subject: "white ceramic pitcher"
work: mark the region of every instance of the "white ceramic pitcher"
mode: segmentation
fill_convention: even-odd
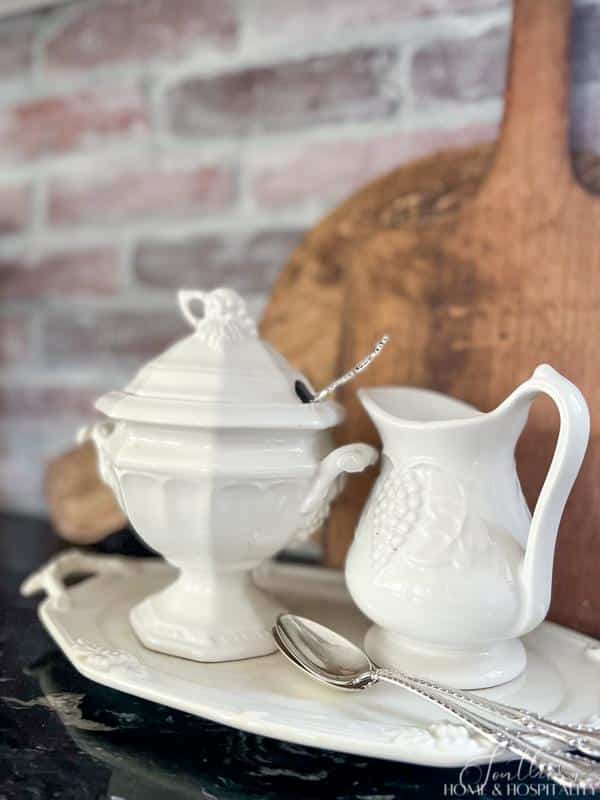
[[[542,622],[549,608],[555,542],[563,509],[581,464],[589,437],[589,412],[584,398],[574,385],[548,365],[542,365],[497,408],[486,414],[460,401],[435,392],[415,388],[385,387],[359,391],[360,399],[380,433],[383,444],[382,470],[364,509],[346,564],[346,580],[355,603],[375,623],[367,634],[365,645],[374,662],[462,688],[480,688],[503,683],[520,674],[526,663],[525,649],[518,638]],[[560,430],[552,462],[532,517],[520,488],[513,453],[535,397],[541,393],[551,396],[560,413]]]

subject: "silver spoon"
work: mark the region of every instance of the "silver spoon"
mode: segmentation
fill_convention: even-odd
[[[400,673],[376,667],[361,649],[337,633],[311,620],[290,614],[282,614],[272,631],[275,641],[283,654],[296,666],[314,678],[330,686],[350,691],[363,690],[380,681],[400,686],[448,711],[501,749],[507,749],[532,764],[539,772],[565,787],[592,790],[600,790],[600,766],[589,760],[568,754],[553,752],[536,747],[516,732],[467,709],[456,700],[439,692],[438,687],[430,688],[433,684],[425,685]]]
[[[584,724],[570,724],[560,723],[543,717],[539,714],[522,708],[512,707],[496,701],[450,687],[440,685],[427,680],[403,673],[403,677],[421,686],[442,693],[447,699],[453,699],[472,707],[479,708],[505,721],[518,725],[526,730],[526,735],[538,735],[551,737],[561,742],[570,749],[574,749],[594,758],[600,758],[600,730]],[[284,619],[281,624],[283,630],[287,630]],[[364,659],[364,652],[360,654]]]
[[[353,379],[368,367],[381,352],[390,339],[389,335],[386,334],[376,343],[372,351],[367,355],[351,369],[333,381],[311,398],[310,402],[318,403],[323,401],[340,387]]]

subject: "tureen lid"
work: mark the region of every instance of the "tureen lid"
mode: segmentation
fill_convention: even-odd
[[[114,391],[104,395],[96,402],[96,408],[112,418],[135,421],[190,426],[328,428],[340,422],[344,415],[343,409],[335,402],[304,403],[297,391],[298,381],[313,390],[306,378],[298,372],[270,345],[259,337],[255,323],[249,315],[244,300],[232,289],[220,288],[210,292],[181,290],[177,295],[181,312],[193,329],[192,334],[178,341],[157,357],[142,367],[123,391]],[[203,314],[197,315],[194,308],[203,307]]]

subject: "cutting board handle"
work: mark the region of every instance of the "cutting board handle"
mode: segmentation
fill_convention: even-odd
[[[569,65],[571,0],[513,0],[513,25],[504,115],[494,162],[478,198],[486,206],[503,206],[498,194],[510,193],[512,207],[518,206],[522,213],[533,203],[539,211],[551,212],[548,205],[554,197],[558,203],[562,201],[560,188],[573,180],[569,148]]]

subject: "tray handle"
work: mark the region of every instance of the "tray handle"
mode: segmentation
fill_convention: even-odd
[[[21,585],[20,592],[22,596],[29,597],[41,591],[46,593],[51,604],[56,608],[62,610],[68,610],[71,606],[71,600],[69,596],[69,587],[64,582],[65,578],[75,573],[98,574],[116,574],[120,575],[131,574],[137,571],[135,566],[131,564],[131,560],[118,556],[86,553],[76,549],[70,549],[53,558],[49,562],[26,578]]]

